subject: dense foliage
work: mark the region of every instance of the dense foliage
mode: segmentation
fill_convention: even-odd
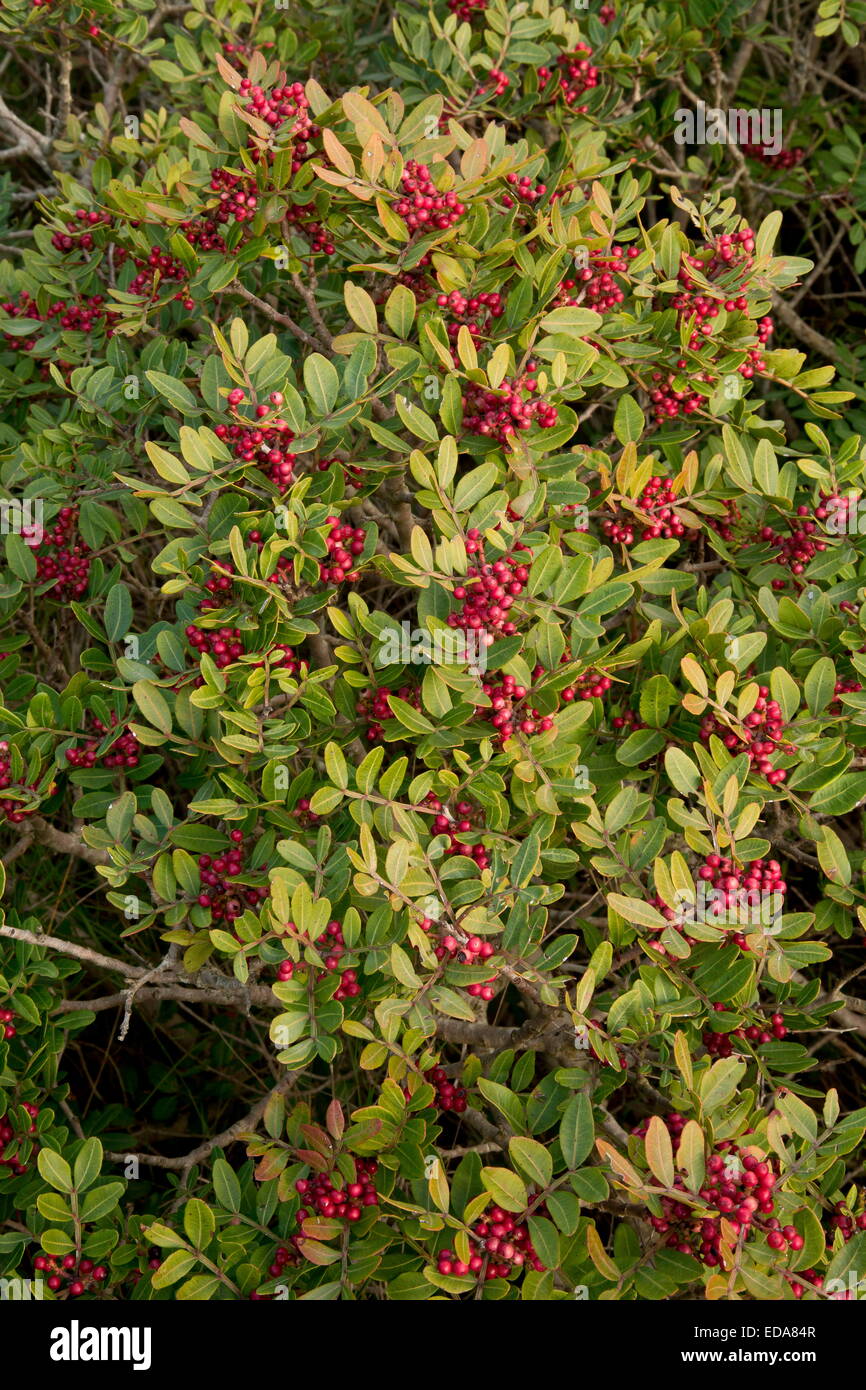
[[[864,4],[637,3],[561,8],[545,0],[270,6],[5,0],[0,128],[0,476],[2,507],[0,775],[5,914],[0,943],[0,1276],[42,1280],[56,1299],[813,1299],[854,1295],[866,1252],[862,1079],[866,1003],[856,997],[866,929],[866,558],[863,351],[866,191],[862,129]],[[784,143],[678,143],[674,131],[700,95],[715,107],[780,111]]]

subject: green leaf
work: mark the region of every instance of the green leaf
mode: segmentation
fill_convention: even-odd
[[[574,306],[555,309],[542,318],[540,326],[545,332],[579,338],[583,337],[601,327],[603,320],[599,314],[592,310]]]
[[[616,760],[627,767],[637,766],[657,755],[666,744],[665,734],[656,729],[642,729],[633,731],[616,749]]]
[[[57,1223],[72,1223],[74,1219],[70,1204],[65,1199],[55,1192],[41,1193],[36,1200],[37,1210],[47,1221]]]
[[[220,1286],[220,1281],[216,1275],[199,1274],[194,1276],[179,1288],[176,1295],[177,1301],[207,1301],[217,1292]]]
[[[486,463],[470,471],[458,482],[454,495],[454,506],[456,511],[465,512],[470,510],[498,484],[499,470],[494,463]]]
[[[732,1057],[716,1061],[702,1076],[699,1088],[700,1099],[704,1113],[709,1115],[720,1109],[735,1093],[746,1070],[746,1062]]]
[[[374,335],[378,332],[378,321],[375,303],[369,293],[361,287],[347,280],[344,284],[344,297],[347,309],[351,318],[364,332]]]
[[[221,1206],[230,1211],[236,1213],[240,1211],[241,1205],[241,1190],[240,1183],[230,1164],[224,1159],[220,1157],[214,1161],[212,1176],[215,1195]]]
[[[548,1149],[536,1140],[522,1137],[515,1137],[509,1140],[509,1154],[516,1167],[520,1169],[536,1187],[543,1189],[551,1182],[553,1170],[552,1157]]]
[[[169,1287],[187,1274],[197,1263],[195,1254],[185,1250],[178,1249],[173,1251],[164,1259],[159,1268],[153,1273],[152,1282],[154,1288],[160,1289]]]
[[[185,1241],[174,1230],[162,1223],[156,1222],[144,1228],[144,1233],[150,1241],[162,1248],[185,1248]]]
[[[386,321],[397,337],[407,338],[411,332],[415,317],[416,309],[416,297],[407,286],[397,285],[391,293],[385,305],[384,312]]]
[[[397,412],[404,425],[418,438],[425,442],[434,444],[439,442],[439,434],[435,423],[429,415],[418,406],[401,395],[397,395],[395,401]]]
[[[630,442],[637,441],[641,438],[646,424],[643,412],[634,397],[624,393],[619,399],[614,416],[614,433],[621,444],[625,445]]]
[[[838,1280],[845,1281],[849,1271],[853,1272],[855,1281],[862,1278],[866,1262],[866,1231],[860,1231],[833,1256],[824,1274],[824,1290],[827,1291],[827,1285],[830,1280]]]
[[[133,684],[132,690],[133,698],[148,722],[167,736],[172,730],[172,718],[169,706],[160,689],[151,681],[141,680]]]
[[[526,1122],[523,1104],[515,1093],[503,1085],[481,1076],[478,1082],[478,1088],[482,1096],[497,1108],[504,1115],[512,1129],[520,1131],[526,1127]]]
[[[187,1236],[196,1249],[202,1251],[206,1249],[213,1237],[215,1230],[215,1218],[209,1207],[201,1199],[193,1198],[185,1205],[183,1219],[184,1228]]]
[[[331,742],[326,745],[324,756],[326,770],[332,783],[343,790],[348,787],[349,778],[347,762],[338,744]]]
[[[84,1192],[93,1182],[101,1171],[103,1152],[101,1143],[97,1138],[93,1137],[86,1140],[82,1146],[74,1162],[73,1175],[74,1188],[80,1193]]]
[[[554,1224],[545,1217],[534,1214],[528,1218],[528,1226],[532,1243],[537,1255],[548,1270],[554,1270],[559,1266],[561,1259],[561,1247],[559,1235]]]
[[[839,777],[812,793],[809,799],[809,807],[812,814],[835,815],[847,814],[860,804],[866,797],[866,773],[856,773]]]
[[[833,696],[836,679],[836,673],[833,661],[827,657],[821,657],[811,668],[804,681],[804,691],[808,707],[812,714],[821,714]]]
[[[197,412],[200,408],[195,397],[189,389],[174,377],[158,371],[146,370],[145,375],[148,381],[157,393],[161,395],[176,409],[185,414]]]
[[[109,591],[106,601],[104,616],[104,621],[107,635],[110,641],[115,642],[119,641],[130,632],[132,621],[132,603],[128,588],[122,583],[116,583]]]
[[[396,719],[405,727],[414,733],[431,733],[435,731],[435,726],[413,707],[395,695],[390,695],[387,700]]]
[[[317,352],[304,359],[303,374],[305,387],[320,416],[324,416],[330,413],[336,401],[339,389],[339,375],[334,365],[326,358]]]
[[[81,1216],[82,1220],[91,1222],[100,1220],[115,1208],[126,1191],[125,1184],[121,1181],[115,1180],[90,1189],[86,1194],[81,1205]]]
[[[563,1158],[568,1168],[572,1170],[578,1168],[591,1151],[594,1141],[594,1126],[591,1103],[585,1093],[578,1093],[568,1102],[560,1122],[559,1137]]]
[[[37,563],[35,555],[29,546],[25,544],[21,536],[13,532],[9,532],[5,537],[5,552],[7,563],[13,575],[27,583],[31,582],[37,577]]]
[[[678,700],[678,694],[668,677],[662,674],[657,674],[650,677],[641,687],[639,704],[641,720],[656,730],[666,726],[671,709]]]
[[[652,1173],[662,1185],[669,1188],[673,1188],[675,1175],[672,1142],[668,1129],[660,1116],[654,1114],[650,1119],[644,1143],[648,1164]]]
[[[518,1175],[509,1169],[498,1167],[483,1167],[481,1174],[482,1182],[496,1204],[508,1211],[521,1213],[525,1211],[529,1201],[526,1187]]]
[[[698,788],[700,784],[700,773],[698,768],[688,755],[677,747],[671,746],[666,751],[664,760],[667,773],[670,780],[675,789],[686,796],[692,795]]]
[[[527,886],[538,869],[541,851],[541,844],[537,833],[533,831],[522,841],[513,857],[511,865],[510,878],[511,883],[519,888]]]
[[[72,1191],[74,1186],[70,1164],[59,1154],[50,1148],[42,1147],[39,1152],[37,1159],[37,1166],[40,1174],[47,1183],[58,1191],[68,1193]]]

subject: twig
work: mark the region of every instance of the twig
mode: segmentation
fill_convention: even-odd
[[[224,1149],[234,1142],[244,1133],[255,1129],[273,1098],[285,1094],[294,1083],[295,1073],[289,1073],[241,1119],[221,1133],[205,1141],[184,1156],[172,1157],[160,1155],[106,1153],[107,1159],[116,1162],[127,1162],[131,1157],[148,1166],[171,1170],[178,1170],[184,1173],[182,1184],[186,1184],[186,1177],[193,1166],[209,1156],[216,1149]]]

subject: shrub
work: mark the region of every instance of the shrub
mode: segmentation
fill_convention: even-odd
[[[6,915],[0,952],[0,1260],[6,1277],[42,1275],[57,1299],[312,1299],[828,1298],[866,1247],[861,1170],[866,1119],[850,1060],[861,1059],[865,1006],[847,990],[862,968],[866,697],[857,324],[863,256],[859,138],[816,92],[851,88],[855,20],[824,4],[785,146],[675,143],[676,114],[712,81],[722,107],[779,101],[790,72],[771,17],[750,24],[748,7],[605,5],[596,14],[497,0],[416,7],[293,8],[257,22],[243,4],[87,8],[19,0],[0,16],[7,43],[54,74],[38,125],[23,80],[0,105],[7,168],[0,268],[3,534],[0,778]],[[833,302],[849,270],[854,288],[841,315]]]

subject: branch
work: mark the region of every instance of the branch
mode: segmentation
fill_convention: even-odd
[[[854,363],[847,351],[837,345],[802,320],[789,303],[775,292],[772,297],[774,311],[785,325],[799,341],[850,372],[854,369]]]
[[[318,351],[321,345],[318,340],[303,329],[288,315],[279,311],[247,289],[237,281],[233,281],[228,287],[229,291],[237,295],[254,307],[272,322],[288,329],[305,345]]]
[[[107,865],[113,862],[106,851],[93,848],[85,844],[81,837],[76,834],[62,831],[51,825],[40,816],[33,816],[29,823],[35,842],[50,848],[60,853],[73,856],[94,865]]]
[[[273,1098],[283,1095],[295,1081],[295,1073],[289,1073],[241,1119],[220,1134],[207,1140],[185,1155],[178,1157],[168,1157],[160,1155],[107,1153],[106,1157],[111,1161],[125,1163],[132,1157],[149,1166],[166,1169],[183,1171],[185,1175],[196,1164],[205,1159],[216,1149],[224,1149],[234,1142],[244,1133],[255,1129]]]
[[[330,331],[321,314],[313,292],[296,272],[291,277],[293,285],[305,305],[319,336],[318,347],[326,353],[331,349],[333,339]]]
[[[13,133],[16,141],[15,153],[27,154],[46,168],[51,168],[46,156],[51,146],[50,140],[18,117],[7,105],[4,98],[0,95],[0,123]]]
[[[0,937],[7,937],[27,944],[52,950],[98,968],[119,973],[132,980],[147,973],[144,968],[133,966],[127,963],[104,955],[92,949],[48,935],[40,935],[27,930],[3,924],[0,928]]]

